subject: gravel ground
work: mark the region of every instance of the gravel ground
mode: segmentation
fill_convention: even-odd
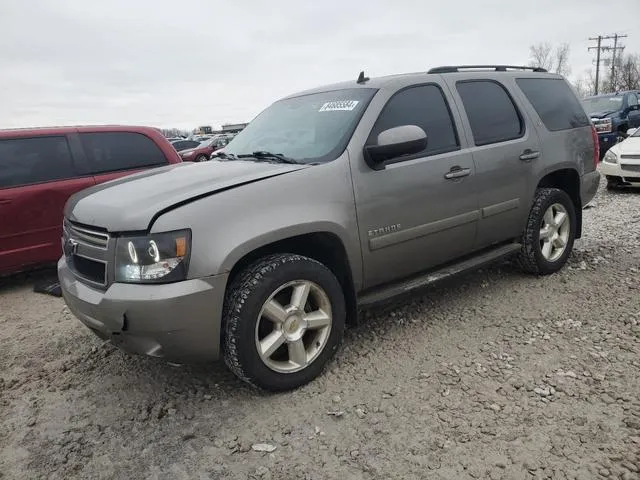
[[[0,287],[0,478],[5,479],[184,479],[370,479],[374,478],[413,479],[640,478],[640,191],[612,193],[601,191],[585,214],[585,238],[578,242],[567,269],[545,278],[526,276],[507,264],[476,272],[429,289],[422,296],[364,314],[362,325],[348,330],[342,350],[322,377],[293,393],[263,394],[244,386],[221,366],[177,367],[153,359],[127,356],[96,338],[69,314],[61,299],[33,293],[28,280],[13,280]]]

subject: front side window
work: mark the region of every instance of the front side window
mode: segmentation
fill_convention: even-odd
[[[75,177],[77,174],[75,170],[66,137],[62,136],[51,136],[48,137],[23,138],[0,140],[0,188],[4,188],[41,183]]]
[[[628,99],[628,106],[630,107],[638,105],[638,99],[635,93],[630,93]]]
[[[377,90],[369,88],[354,88],[316,93],[280,100],[268,107],[224,147],[227,154],[244,155],[259,151],[281,154],[302,163],[326,162],[337,158],[344,150],[370,100]]]
[[[402,90],[393,96],[384,107],[371,132],[368,143],[374,144],[379,134],[388,129],[405,125],[415,125],[421,127],[427,135],[427,146],[422,155],[432,155],[452,151],[459,148],[458,139],[449,107],[440,87],[433,85],[421,85]]]
[[[132,169],[166,165],[168,162],[164,155],[155,142],[143,134],[127,132],[96,132],[94,133],[81,133],[80,137],[91,167],[91,173],[95,174]]]
[[[517,78],[516,82],[534,108],[549,131],[557,131],[580,127],[588,126],[590,122],[581,105],[564,79],[546,78]]]
[[[456,85],[469,121],[473,135],[475,145],[484,145],[512,140],[521,137],[524,133],[524,125],[521,117],[512,100],[504,87],[495,81],[481,80],[474,80],[470,81],[460,81]]]

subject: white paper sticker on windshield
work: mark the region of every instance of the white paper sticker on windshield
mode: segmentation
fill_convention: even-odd
[[[353,111],[359,102],[360,101],[352,100],[345,100],[341,101],[325,102],[319,110],[319,112],[334,111]]]

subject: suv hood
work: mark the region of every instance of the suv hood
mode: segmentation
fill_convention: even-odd
[[[104,228],[111,232],[136,231],[148,230],[153,220],[161,213],[181,204],[225,190],[268,178],[307,168],[307,165],[296,165],[246,161],[211,161],[203,163],[184,163],[152,169],[91,187],[75,194],[69,199],[65,207],[65,217],[72,221],[86,225]]]
[[[596,112],[588,114],[589,117],[594,118],[604,118],[616,112],[615,110],[611,111],[606,111]]]

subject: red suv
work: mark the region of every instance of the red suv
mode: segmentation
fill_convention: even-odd
[[[74,193],[91,186],[145,169],[171,164],[181,163],[181,158],[159,130],[149,127],[109,126],[92,127],[71,127],[0,130],[0,275],[6,275],[38,266],[55,263],[62,254],[61,244],[63,213],[63,208],[68,198]]]

